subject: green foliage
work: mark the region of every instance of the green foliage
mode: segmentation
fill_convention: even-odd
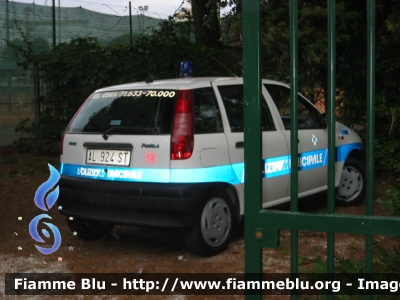
[[[335,273],[347,274],[352,273],[360,273],[364,272],[364,262],[356,259],[355,259],[352,254],[349,258],[335,257]],[[320,257],[316,257],[318,258],[315,258],[313,264],[312,273],[326,273],[327,271],[327,262]]]
[[[361,260],[356,259],[353,257],[348,258],[344,258],[336,257],[336,261],[337,259],[336,265],[335,272],[340,273],[362,273],[364,272],[364,268],[365,262]]]
[[[389,188],[383,196],[383,197],[378,199],[377,202],[381,204],[384,209],[388,211],[391,215],[400,217],[400,184],[395,184],[390,188]]]
[[[400,73],[400,57],[395,54],[400,46],[400,35],[399,26],[394,25],[398,20],[400,13],[400,7],[398,1],[377,1],[376,14],[377,19],[376,26],[376,41],[375,102],[375,121],[374,125],[375,133],[375,153],[374,157],[376,169],[387,174],[395,174],[400,172],[400,133],[399,122],[400,104],[397,96],[400,91],[397,79]],[[363,7],[359,7],[360,14],[353,13],[348,15],[357,15],[350,24],[349,19],[342,20],[349,24],[344,27],[348,36],[348,40],[344,39],[338,46],[338,50],[346,54],[338,58],[338,88],[340,92],[340,100],[339,104],[340,120],[357,131],[366,143],[366,129],[368,124],[367,115],[367,79],[366,28],[367,22]],[[356,2],[351,4],[350,8],[357,8]]]
[[[398,274],[400,271],[400,247],[394,247],[391,251],[387,251],[380,243],[374,243],[374,257],[373,264],[374,272],[381,273],[389,273]],[[350,257],[347,258],[343,257],[335,257],[335,273],[342,274],[345,276],[345,274],[364,273],[365,269],[365,261],[358,259],[354,257],[354,253],[350,253]],[[312,263],[312,268],[313,269],[309,270],[302,268],[300,272],[307,272],[315,274],[325,274],[327,271],[327,262],[319,256],[315,258],[310,260]]]
[[[27,69],[32,61],[34,56],[39,53],[45,51],[49,51],[49,46],[46,40],[42,38],[38,38],[31,40],[22,40],[17,38],[8,42],[6,47],[2,50],[0,56],[3,61],[13,64],[15,67],[18,66],[22,67],[23,69]]]
[[[309,259],[307,255],[302,254],[302,256],[301,254],[298,258],[298,265],[302,265],[308,263],[309,261]]]
[[[362,273],[364,269],[364,262],[353,257],[358,250],[358,247],[353,244],[349,246],[350,253],[348,258],[343,257],[335,256],[335,273],[347,274],[348,273]],[[310,272],[313,273],[327,273],[327,261],[318,256],[310,260],[312,264],[312,268]]]
[[[398,99],[400,88],[398,81],[400,74],[400,57],[397,53],[400,46],[400,2],[395,0],[376,0],[376,50],[375,93],[376,97],[375,132],[375,161],[376,169],[392,173],[400,173],[400,126],[399,122],[400,106]],[[367,114],[367,26],[366,3],[358,1],[337,0],[336,4],[335,59],[335,73],[338,120],[356,130],[366,142]],[[322,98],[327,99],[328,83],[328,55],[327,20],[328,16],[327,3],[315,0],[298,3],[298,81],[300,90],[306,94],[311,101],[315,103]],[[289,1],[269,1],[262,4],[262,27],[261,31],[263,54],[263,77],[290,82],[290,53],[289,44],[290,38]],[[241,33],[238,28],[236,34]]]
[[[387,251],[385,248],[378,244],[379,245],[376,245],[377,254],[378,258],[375,260],[376,264],[376,271],[384,273],[388,273],[399,274],[400,272],[400,246],[394,247],[393,248],[391,252]]]
[[[324,260],[319,256],[318,256],[311,260],[313,266],[311,270],[311,273],[326,273],[327,271],[326,261]]]
[[[2,162],[6,163],[7,164],[14,164],[18,161],[16,157],[12,155],[8,155],[10,156],[3,156],[2,158]]]
[[[235,14],[231,13],[226,14],[221,20],[221,31],[222,35],[221,37],[222,41],[225,46],[234,47],[242,47],[242,14],[240,13]]]
[[[215,62],[214,57],[230,68],[237,74],[241,73],[240,59],[232,60],[223,51],[213,50],[190,43],[193,21],[189,14],[186,22],[169,21],[161,23],[161,29],[149,35],[135,35],[131,48],[129,36],[123,36],[115,40],[106,47],[101,47],[97,41],[91,38],[74,40],[69,43],[62,44],[38,58],[34,55],[37,42],[30,40],[28,32],[16,24],[24,45],[15,39],[10,46],[18,53],[19,63],[25,67],[35,62],[44,72],[43,80],[48,88],[40,123],[31,125],[29,121],[21,124],[19,130],[33,132],[37,138],[59,139],[60,133],[77,108],[92,91],[104,86],[141,80],[151,77],[155,79],[177,77],[179,63],[183,60],[192,60],[195,67],[195,76],[230,75],[225,69]],[[375,109],[375,165],[377,170],[396,174],[400,173],[400,103],[398,99],[400,88],[398,81],[400,74],[400,57],[397,52],[400,47],[400,2],[396,0],[376,0],[376,90]],[[338,120],[353,128],[366,142],[367,63],[367,20],[365,2],[336,0],[336,44],[336,79]],[[311,0],[298,3],[298,81],[300,89],[313,103],[326,98],[328,78],[327,2]],[[290,64],[289,1],[262,1],[262,21],[261,25],[263,77],[289,82]],[[242,44],[242,29],[241,0],[223,0],[221,6],[236,4],[237,6],[221,20],[222,40],[226,45],[237,47],[240,53]]]
[[[282,246],[281,246],[277,249],[279,250],[281,254],[285,255],[289,255],[290,253],[288,249]]]
[[[9,62],[11,61],[16,63],[16,64],[24,69],[28,69],[31,64],[35,59],[35,56],[45,51],[48,51],[50,48],[47,40],[41,37],[32,38],[31,35],[32,28],[28,26],[21,25],[19,20],[18,20],[16,8],[14,6],[13,13],[13,21],[15,28],[19,35],[19,38],[15,38],[12,40],[3,39],[6,43],[8,47],[5,47],[1,56],[2,58]]]
[[[228,75],[226,70],[221,66],[215,63],[215,58],[225,65],[231,65],[228,54],[224,51],[206,48],[189,42],[186,36],[180,36],[172,20],[163,23],[160,30],[153,31],[152,35],[141,35],[136,37],[131,47],[128,43],[102,47],[95,38],[79,38],[58,45],[53,49],[35,58],[34,63],[42,71],[41,80],[45,83],[47,93],[41,104],[42,110],[40,114],[38,124],[25,119],[18,125],[17,130],[30,133],[37,139],[38,151],[45,153],[56,153],[59,149],[52,141],[59,142],[62,132],[66,127],[69,121],[88,96],[97,89],[102,87],[130,82],[142,81],[148,79],[178,78],[180,62],[186,60],[192,61],[195,67],[194,72],[197,77],[205,76]]]
[[[113,39],[109,42],[108,41],[108,46],[126,45],[130,44],[130,34],[128,33],[119,36]],[[134,40],[135,40],[141,35],[135,35],[131,38]]]

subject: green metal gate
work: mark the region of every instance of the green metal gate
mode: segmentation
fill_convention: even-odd
[[[400,218],[382,217],[375,217],[373,212],[374,190],[374,148],[375,60],[375,0],[366,0],[368,21],[367,26],[367,79],[367,118],[368,118],[366,151],[367,157],[367,181],[366,212],[365,216],[341,215],[335,214],[335,83],[335,0],[328,0],[328,127],[328,195],[327,214],[302,213],[298,211],[298,172],[291,171],[291,207],[290,212],[262,210],[262,156],[261,115],[260,100],[262,96],[261,75],[261,38],[260,31],[261,9],[259,0],[244,0],[243,5],[244,84],[245,106],[244,112],[245,126],[245,145],[253,145],[245,148],[246,173],[245,190],[245,274],[262,274],[262,248],[275,248],[279,246],[279,230],[291,230],[291,274],[298,274],[298,230],[327,232],[327,273],[334,273],[335,232],[365,234],[365,269],[367,274],[373,273],[373,235],[399,235]],[[298,91],[297,42],[297,0],[290,0],[290,6],[291,100],[291,145],[290,149],[291,157],[297,157],[298,151],[297,95]],[[291,159],[291,170],[297,170],[297,160]],[[261,299],[261,295],[248,295],[246,299]],[[291,296],[296,299],[296,294]]]

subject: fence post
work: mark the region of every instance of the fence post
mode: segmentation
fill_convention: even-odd
[[[62,43],[61,42],[61,19],[60,21],[61,15],[60,0],[58,0],[58,44]]]
[[[10,36],[10,32],[9,15],[9,0],[6,0],[6,37],[7,47],[8,47]]]
[[[40,110],[40,103],[41,99],[40,86],[40,76],[39,67],[37,63],[35,63],[34,66],[33,74],[34,76],[34,100],[35,108],[34,106],[35,121],[38,125],[39,128],[40,126],[39,118]]]
[[[129,1],[129,17],[130,33],[130,45],[132,48],[132,37],[133,39],[132,34],[132,16],[131,5],[131,1]]]
[[[56,45],[56,26],[55,9],[55,0],[53,0],[52,3],[52,19],[53,35],[53,47],[57,46]]]
[[[10,33],[9,14],[9,0],[6,0],[6,47],[9,48],[10,38]],[[8,111],[11,111],[12,109],[12,104],[10,92],[11,90],[11,78],[10,71],[12,70],[7,70],[7,94],[8,98],[7,101],[7,105]]]

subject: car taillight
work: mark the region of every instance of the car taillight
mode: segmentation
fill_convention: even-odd
[[[190,158],[192,154],[194,145],[194,140],[193,129],[194,125],[193,108],[193,101],[192,90],[180,90],[178,92],[173,125],[171,139],[171,160],[185,159]]]

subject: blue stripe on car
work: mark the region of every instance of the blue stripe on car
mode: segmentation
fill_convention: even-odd
[[[220,166],[185,169],[166,169],[134,168],[125,168],[105,166],[78,165],[74,164],[60,163],[60,174],[68,176],[91,179],[114,181],[149,182],[170,183],[188,183],[211,182],[226,182],[232,184],[244,183],[244,162]],[[290,154],[283,156],[264,159],[264,178],[269,178],[286,175],[290,174]],[[299,154],[299,171],[304,171],[315,168],[326,166],[328,163],[328,149],[321,149]],[[336,162],[341,162],[345,160],[350,152],[355,149],[362,149],[362,143],[354,143],[336,147]]]

